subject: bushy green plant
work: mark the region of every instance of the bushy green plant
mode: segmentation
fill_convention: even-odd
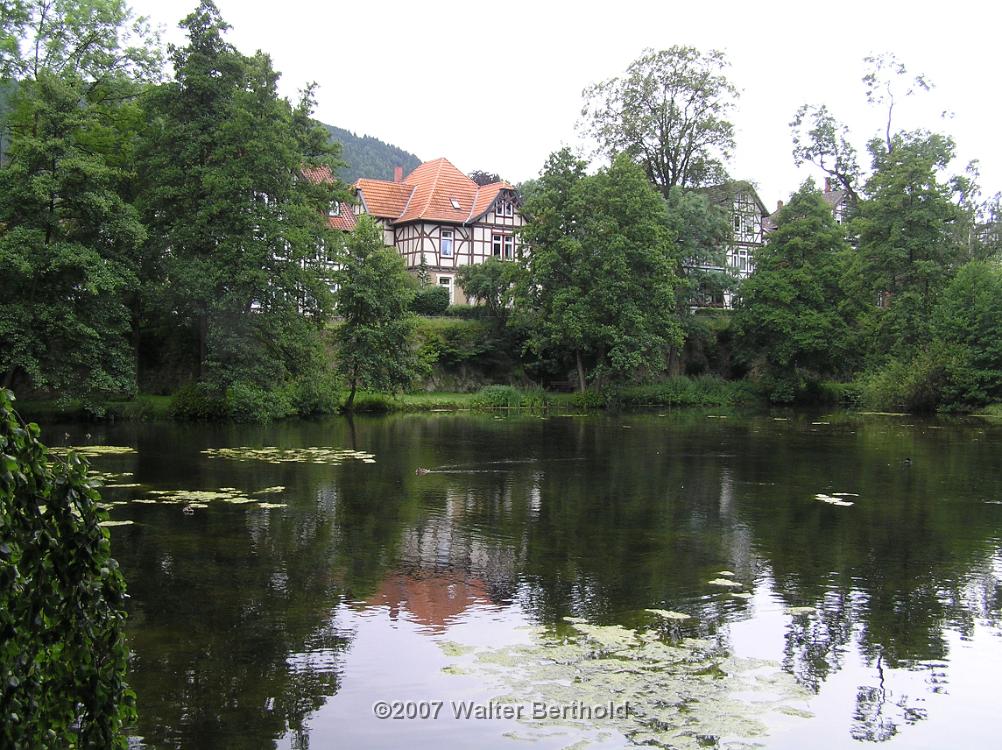
[[[902,410],[910,412],[932,412],[941,404],[946,376],[941,358],[932,352],[920,352],[911,358],[894,358],[879,369],[863,376],[859,381],[862,405],[872,409],[887,410]]]
[[[178,389],[171,399],[167,414],[169,418],[182,421],[221,420],[227,416],[227,408],[224,394],[209,384],[196,382],[187,384]]]
[[[265,422],[290,416],[296,412],[287,390],[283,389],[267,390],[251,383],[237,382],[227,388],[225,399],[227,417],[238,422]]]
[[[64,459],[53,457],[41,442],[37,424],[23,424],[12,408],[13,394],[0,389],[0,713],[0,747],[16,749],[51,748],[126,748],[122,727],[135,719],[135,697],[125,682],[129,653],[124,638],[125,581],[111,553],[108,533],[99,524],[108,517],[98,506],[100,497],[88,477],[88,463],[72,453]]]
[[[427,285],[419,288],[410,306],[411,311],[417,314],[434,316],[443,315],[449,306],[449,290],[443,286],[435,285]]]
[[[285,386],[285,395],[295,413],[301,416],[308,416],[337,413],[343,401],[344,393],[343,385],[333,372],[315,372],[300,377]]]
[[[472,402],[473,407],[479,409],[516,408],[523,406],[523,397],[521,392],[515,387],[503,385],[490,385],[481,389],[474,398]]]
[[[576,391],[571,397],[571,402],[576,408],[589,409],[600,409],[606,406],[608,402],[607,394],[597,390]]]

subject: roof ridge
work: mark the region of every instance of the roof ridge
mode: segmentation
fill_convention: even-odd
[[[398,215],[394,220],[394,222],[406,214],[412,199],[417,190],[416,186],[409,185],[410,189],[407,200],[404,205],[402,209]],[[399,184],[407,184],[405,183],[396,183]]]
[[[438,162],[436,171],[432,182],[428,191],[427,199],[420,215],[427,213],[431,205],[434,196],[437,190],[442,171],[443,164],[446,160],[445,157],[440,157],[434,161]],[[403,216],[405,212],[400,215]]]
[[[467,224],[471,221],[473,217],[473,213],[476,209],[478,202],[481,190],[483,186],[477,185],[476,191],[475,191],[471,205],[469,214],[463,223]]]

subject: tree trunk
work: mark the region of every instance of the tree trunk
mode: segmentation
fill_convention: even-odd
[[[350,413],[353,408],[353,402],[356,394],[357,386],[357,380],[353,378],[351,382],[351,386],[349,395],[344,404],[343,411]]]
[[[669,348],[668,365],[668,375],[671,377],[678,377],[681,373],[681,359],[678,347],[673,345]]]
[[[585,373],[580,350],[575,352],[576,358],[576,362],[579,384],[579,391],[583,393],[586,389]]]
[[[203,312],[200,316],[199,323],[198,337],[199,341],[198,372],[198,380],[201,380],[204,372],[204,365],[207,353],[207,328],[208,330],[207,314]]]

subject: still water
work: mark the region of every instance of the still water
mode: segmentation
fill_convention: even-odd
[[[104,492],[113,519],[134,521],[111,529],[114,553],[124,570],[130,593],[131,682],[140,705],[135,745],[150,748],[619,748],[644,743],[673,747],[844,748],[878,743],[887,748],[996,747],[999,713],[996,681],[1002,670],[1002,421],[928,420],[889,415],[726,414],[689,411],[581,417],[486,416],[442,414],[288,422],[255,427],[146,424],[54,428],[71,443],[132,446],[137,452],[92,458],[94,469],[120,474]],[[215,452],[238,447],[283,449],[256,454]],[[390,703],[391,718],[377,718],[379,700]],[[537,704],[558,715],[533,719]]]

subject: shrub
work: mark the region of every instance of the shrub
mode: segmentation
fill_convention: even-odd
[[[217,420],[227,417],[227,408],[225,396],[208,383],[189,383],[179,388],[172,398],[168,410],[168,418],[184,421]]]
[[[897,358],[891,360],[880,369],[865,375],[859,380],[860,400],[865,407],[882,410],[902,410],[910,412],[932,412],[940,405],[946,376],[943,365],[939,358],[930,352],[922,352],[909,359]]]
[[[226,416],[237,422],[265,422],[290,416],[296,412],[286,389],[267,390],[253,384],[244,382],[236,382],[227,387],[225,399]]]
[[[410,308],[415,314],[435,316],[444,314],[449,306],[449,292],[447,288],[437,285],[427,285],[419,288],[411,304]]]
[[[344,399],[344,392],[343,385],[333,372],[321,372],[301,376],[284,387],[285,396],[294,412],[301,416],[319,415],[336,413],[340,408]]]
[[[135,720],[135,697],[125,682],[129,653],[124,638],[125,582],[111,553],[108,534],[99,524],[108,517],[98,506],[100,497],[87,475],[89,465],[75,454],[54,458],[40,441],[38,425],[23,424],[12,408],[13,394],[0,389],[0,645],[0,705],[4,709],[0,727],[0,748],[126,748],[121,726]]]
[[[522,406],[523,400],[522,393],[515,387],[503,385],[491,385],[483,388],[476,394],[471,403],[474,408],[481,409],[516,408]]]

